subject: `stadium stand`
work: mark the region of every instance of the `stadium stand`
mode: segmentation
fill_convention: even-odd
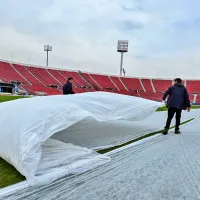
[[[155,89],[157,93],[158,92],[164,92],[166,89],[167,88],[171,86],[172,86],[172,80],[157,80],[153,79],[152,81]]]
[[[93,78],[93,81],[94,79],[97,84],[101,86],[101,88],[105,89],[118,90],[118,89],[115,85],[107,75],[101,76],[103,75],[94,74],[90,74],[91,78]]]
[[[196,100],[195,96],[194,95],[190,93],[189,96],[190,99],[192,103],[197,103]],[[199,102],[200,102],[200,101],[199,100]]]
[[[146,92],[150,92],[154,93],[153,87],[152,87],[150,79],[141,79],[141,81],[146,91]]]
[[[62,76],[60,72],[58,70],[52,69],[47,69],[47,71],[61,83],[61,84],[66,82],[68,80],[63,76]]]
[[[196,98],[195,104],[196,103],[200,103],[200,96],[199,94]]]
[[[200,81],[194,81],[188,80],[187,83],[187,87],[190,92],[193,93],[199,94],[200,92]]]
[[[126,95],[139,97],[138,93],[135,91],[119,90],[121,91],[115,91],[115,93],[120,94]]]
[[[160,101],[163,93],[166,89],[172,85],[172,80],[153,79],[153,80],[145,78],[139,79],[140,78],[121,77],[89,73],[78,71],[63,70],[39,67],[29,66],[1,61],[0,62],[0,78],[1,82],[6,83],[20,83],[20,89],[25,90],[30,94],[34,95],[39,93],[43,93],[46,95],[55,95],[62,94],[62,85],[66,82],[68,77],[73,77],[74,81],[74,91],[77,93],[89,92],[98,91],[104,91],[117,93],[127,95],[136,96],[149,99],[151,100]],[[200,80],[188,80],[184,82],[189,90],[191,102],[195,103],[200,104]]]
[[[162,93],[158,93],[146,92],[139,92],[139,95],[140,97],[152,100],[157,101],[162,99],[162,95],[164,95]]]
[[[18,73],[20,73],[22,77],[23,77],[30,82],[29,83],[29,84],[34,85],[44,86],[44,85],[43,83],[38,80],[40,79],[38,79],[29,72],[26,66],[24,66],[16,64],[12,64],[16,71],[17,69]]]
[[[80,76],[78,73],[79,72],[73,72],[61,70],[59,70],[59,73],[65,78],[65,82],[64,83],[66,82],[69,77],[73,77],[74,82],[74,86],[77,87],[86,86],[87,84]]]
[[[35,86],[27,85],[23,85],[23,88],[31,94],[44,93],[46,93],[48,95],[57,95],[61,94],[61,91],[59,89],[55,88],[46,87],[42,86]]]
[[[127,92],[128,90],[122,82],[120,78],[119,77],[111,76],[110,77],[111,79],[120,91],[126,90]]]
[[[86,80],[94,89],[100,91],[98,90],[103,90],[103,89],[90,75],[90,74],[83,72],[85,73],[81,73],[83,78],[85,79],[83,80]]]
[[[144,91],[140,82],[138,78],[132,78],[120,77],[121,80],[129,91],[136,91],[134,90]]]
[[[11,64],[4,62],[0,62],[0,77],[2,81],[7,82],[15,81],[19,81],[23,83],[28,83],[17,71],[13,68]]]
[[[41,82],[47,86],[52,85],[62,85],[62,83],[57,80],[49,73],[48,72],[45,68],[29,67],[27,67],[28,71],[30,71],[36,78],[40,80],[40,82]]]

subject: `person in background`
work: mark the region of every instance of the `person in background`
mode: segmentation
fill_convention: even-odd
[[[186,88],[182,83],[182,81],[179,77],[174,80],[175,84],[173,86],[169,87],[167,91],[164,94],[162,100],[165,101],[168,96],[167,104],[168,112],[168,116],[165,128],[163,134],[165,135],[167,134],[170,127],[171,121],[176,113],[176,121],[175,130],[175,134],[180,134],[180,130],[179,129],[181,117],[182,110],[186,110],[186,108],[189,113],[191,105],[188,92]]]
[[[19,93],[19,89],[17,84],[16,83],[14,87],[15,93],[19,94],[17,93]]]
[[[73,87],[72,89],[73,78],[71,77],[69,78],[68,79],[67,83],[64,84],[63,89],[63,95],[65,95],[74,94]]]
[[[13,87],[13,94],[18,94],[19,90],[17,84],[14,84]]]

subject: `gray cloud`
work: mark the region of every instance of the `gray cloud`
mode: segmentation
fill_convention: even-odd
[[[126,20],[125,20],[121,22],[119,26],[120,30],[123,31],[131,31],[139,29],[143,29],[144,26],[143,25],[141,22]]]
[[[41,65],[45,64],[45,54],[43,50],[43,44],[49,44],[53,45],[53,50],[50,55],[50,65],[56,67],[64,67],[104,73],[119,74],[119,55],[116,51],[116,44],[118,39],[128,39],[130,43],[129,46],[129,52],[125,54],[124,65],[127,71],[128,75],[137,76],[157,76],[157,72],[160,76],[169,76],[173,78],[174,74],[189,77],[193,76],[191,71],[199,72],[200,59],[198,55],[200,53],[199,44],[199,8],[200,4],[198,0],[186,1],[179,0],[175,1],[171,0],[148,0],[144,1],[134,0],[116,1],[106,0],[86,0],[82,1],[76,0],[71,1],[67,0],[28,0],[30,1],[20,0],[16,1],[10,0],[0,2],[0,44],[1,42],[0,57],[3,59],[10,59],[12,54],[12,59],[16,61]]]

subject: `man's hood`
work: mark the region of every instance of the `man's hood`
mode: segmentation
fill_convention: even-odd
[[[179,83],[175,83],[174,85],[180,87],[185,87],[183,84]]]

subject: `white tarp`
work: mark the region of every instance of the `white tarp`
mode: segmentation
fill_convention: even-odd
[[[92,120],[100,121],[119,120],[124,120],[135,121],[144,119],[153,113],[162,104],[155,102],[135,97],[102,92],[97,92],[95,93],[88,93],[66,96],[60,96],[38,97],[13,101],[0,104],[0,125],[1,129],[0,136],[0,156],[15,167],[21,174],[25,176],[31,185],[51,182],[61,176],[68,173],[76,173],[84,171],[98,165],[109,161],[109,157],[96,154],[87,149],[74,146],[73,147],[68,144],[51,139],[49,139],[52,135],[69,127],[86,118]],[[70,161],[65,157],[72,153],[72,161]],[[64,153],[70,151],[70,147],[73,150],[69,153]],[[81,160],[80,156],[84,156]],[[82,126],[84,135],[84,125],[83,128]],[[50,156],[56,154],[51,158]],[[48,148],[52,146],[54,148]]]
[[[139,121],[116,120],[103,122],[95,121],[91,121],[86,119],[79,122],[70,127],[59,132],[53,135],[52,138],[61,141],[65,142],[69,142],[76,145],[93,149],[97,150],[119,145],[131,140],[133,140],[147,134],[162,130],[166,124],[167,116],[167,112],[166,111],[162,112],[156,112],[151,115],[147,118],[143,120]],[[192,109],[189,113],[183,110],[181,120],[182,122],[196,117],[200,114],[198,109]],[[171,126],[175,125],[175,117],[172,121]],[[83,132],[83,126],[84,128],[84,135]]]
[[[96,168],[86,173],[81,174],[77,176],[66,176],[47,186],[34,188],[30,187],[16,191],[2,194],[0,193],[0,199],[13,200],[33,200],[37,199],[48,200],[111,200],[166,200],[200,200],[200,181],[199,177],[200,169],[200,157],[199,155],[200,147],[199,143],[200,139],[199,128],[200,118],[199,118],[181,127],[182,134],[176,135],[172,132],[165,136],[161,134],[156,137],[152,137],[127,146],[109,153],[111,161],[102,167]],[[156,120],[152,121],[152,125],[160,121],[160,117]]]

